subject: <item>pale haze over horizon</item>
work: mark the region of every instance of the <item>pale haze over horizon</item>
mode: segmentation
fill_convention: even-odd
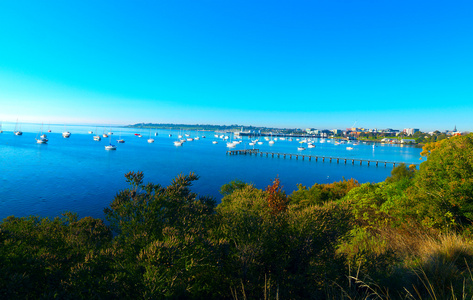
[[[169,123],[230,125],[234,124],[289,128],[345,128],[353,126],[369,128],[418,128],[422,130],[452,130],[455,125],[461,131],[473,131],[473,2],[469,1],[311,1],[85,1],[17,1],[0,2],[0,122],[74,123],[99,124]]]

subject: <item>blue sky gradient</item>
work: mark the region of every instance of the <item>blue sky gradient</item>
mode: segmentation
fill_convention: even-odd
[[[235,124],[284,127],[345,128],[354,125],[371,128],[419,128],[423,130],[446,129],[473,130],[473,1],[319,1],[88,1],[0,1],[0,121],[48,122],[55,123],[126,124],[142,122],[170,123]]]

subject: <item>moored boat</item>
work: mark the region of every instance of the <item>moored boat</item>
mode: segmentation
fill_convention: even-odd
[[[110,145],[105,146],[105,150],[109,151],[112,150],[116,150],[117,147],[114,145],[110,144]]]

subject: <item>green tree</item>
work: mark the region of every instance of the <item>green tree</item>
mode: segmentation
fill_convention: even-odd
[[[240,180],[234,180],[229,183],[225,184],[221,187],[219,191],[224,197],[233,193],[235,190],[244,188],[248,184]]]
[[[361,185],[354,179],[348,180],[344,179],[340,181],[327,184],[315,184],[308,189],[308,188],[300,184],[298,186],[298,190],[294,191],[289,197],[291,205],[298,205],[302,207],[313,205],[322,205],[327,202],[336,200],[340,199],[346,195],[350,190]]]
[[[458,136],[445,139],[425,145],[421,154],[427,158],[426,162],[421,163],[416,179],[416,186],[418,190],[419,201],[426,203],[425,212],[432,222],[438,226],[463,225],[470,225],[473,219],[473,133],[465,136]]]
[[[106,218],[117,235],[115,239],[115,246],[123,251],[121,264],[125,266],[129,282],[134,282],[133,287],[137,287],[144,298],[212,298],[222,294],[218,278],[224,278],[221,272],[221,264],[226,245],[225,241],[212,241],[209,237],[209,232],[213,228],[215,201],[211,198],[198,196],[190,190],[191,183],[199,178],[193,173],[186,175],[178,175],[167,188],[153,183],[143,184],[143,172],[129,172],[125,176],[131,188],[119,192],[109,207],[105,209]]]
[[[60,217],[54,219],[35,217],[22,218],[8,217],[0,225],[0,298],[6,299],[17,298],[88,298],[103,292],[102,296],[113,296],[111,289],[112,284],[104,288],[108,282],[101,276],[106,272],[106,268],[91,270],[80,274],[75,272],[85,264],[94,253],[102,251],[109,246],[112,238],[111,231],[101,220],[88,217],[79,220],[76,214],[67,213]],[[72,288],[74,284],[83,286],[80,290]]]
[[[391,174],[391,176],[386,178],[385,182],[389,183],[398,182],[402,180],[409,180],[413,178],[416,168],[415,170],[415,165],[412,165],[408,168],[405,163],[402,163],[392,169]]]

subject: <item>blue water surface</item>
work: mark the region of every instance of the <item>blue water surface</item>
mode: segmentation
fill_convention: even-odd
[[[42,126],[50,141],[45,146],[34,141],[41,129],[41,124],[22,125],[23,136],[13,135],[14,124],[4,125],[0,138],[0,220],[12,214],[18,217],[33,215],[55,217],[66,211],[78,212],[79,216],[103,217],[103,209],[108,206],[118,191],[127,188],[124,174],[130,171],[143,171],[146,181],[167,186],[177,174],[195,172],[201,178],[192,185],[192,190],[200,195],[213,196],[219,203],[221,196],[218,191],[222,185],[236,179],[251,183],[262,190],[278,176],[286,193],[291,193],[299,183],[308,186],[318,183],[327,183],[352,178],[362,182],[380,182],[390,175],[393,166],[359,164],[328,162],[302,160],[240,155],[226,155],[227,147],[224,141],[214,137],[215,133],[202,131],[182,132],[175,130],[147,130],[86,126]],[[234,150],[257,148],[262,151],[400,162],[420,164],[420,148],[415,147],[383,144],[376,146],[360,143],[356,145],[345,144],[335,145],[334,141],[321,143],[321,139],[316,139],[314,148],[298,152],[299,141],[278,140],[271,146],[263,138],[264,145],[249,146],[250,139],[246,137]],[[200,140],[184,143],[182,147],[176,147],[173,143],[179,134],[187,133],[192,137],[200,136]],[[97,132],[101,135],[111,130],[115,133],[111,139],[105,138],[96,143],[89,131]],[[117,151],[106,151],[103,147],[111,142],[117,146]],[[66,130],[72,133],[70,138],[63,138],[61,133]],[[125,140],[125,144],[117,144],[116,140],[120,137]],[[156,140],[153,144],[146,141],[150,136]],[[134,133],[140,133],[144,137],[138,138]],[[48,127],[53,132],[47,133]],[[354,150],[347,150],[349,146]]]

